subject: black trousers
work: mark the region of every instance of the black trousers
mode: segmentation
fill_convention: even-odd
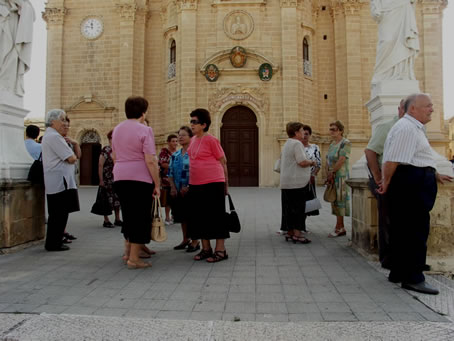
[[[391,265],[392,261],[389,240],[389,232],[390,226],[389,211],[387,199],[387,194],[383,195],[378,194],[377,191],[378,187],[373,177],[369,177],[369,188],[377,200],[378,210],[378,240],[379,256],[379,260],[383,268],[391,269]]]
[[[437,191],[437,186],[435,172],[434,168],[428,167],[423,168],[406,165],[399,165],[396,170],[389,186],[387,198],[389,203],[390,223],[390,248],[392,260],[390,276],[402,280],[403,282],[415,284],[424,281],[423,268],[426,263],[427,241],[430,229],[430,212],[435,202]]]
[[[63,235],[68,221],[69,213],[79,211],[79,206],[78,193],[76,189],[67,189],[67,190],[54,194],[47,194],[48,214],[47,231],[46,235],[45,248],[47,250],[58,249],[62,244]]]

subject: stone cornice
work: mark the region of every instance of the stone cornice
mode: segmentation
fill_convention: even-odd
[[[296,8],[298,4],[298,1],[296,0],[280,0],[280,7],[283,8]]]
[[[360,11],[362,2],[362,0],[340,0],[341,3],[344,8],[346,17],[348,15],[358,15]]]
[[[48,25],[53,24],[63,24],[64,20],[64,18],[67,13],[68,12],[66,8],[48,8],[46,7],[44,11],[43,13],[42,11],[42,19],[46,21]]]
[[[135,16],[137,9],[137,7],[135,3],[123,3],[119,2],[117,3],[116,4],[116,8],[118,13],[120,17],[123,21],[133,21],[135,20]]]
[[[423,15],[424,14],[440,14],[446,7],[449,1],[445,0],[418,0],[418,1],[421,6]]]
[[[177,0],[177,11],[180,12],[184,10],[197,10],[198,0]]]

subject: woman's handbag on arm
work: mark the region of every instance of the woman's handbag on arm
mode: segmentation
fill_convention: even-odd
[[[306,201],[305,212],[306,213],[312,212],[318,210],[322,208],[321,202],[320,201],[316,196],[316,194],[314,189],[315,188],[310,185],[309,184],[312,193],[314,197],[313,199]]]
[[[167,240],[167,233],[165,227],[164,221],[161,216],[161,206],[159,197],[155,197],[154,199],[153,208],[152,226],[151,233],[151,239],[154,241],[159,242],[163,242]]]
[[[241,228],[240,222],[231,198],[230,194],[227,194],[227,195],[229,202],[229,211],[231,212],[226,212],[225,215],[225,222],[229,232],[238,233],[240,232]]]

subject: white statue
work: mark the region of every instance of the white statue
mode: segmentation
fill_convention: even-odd
[[[30,69],[33,32],[33,23],[35,19],[35,12],[29,0],[0,0],[0,90],[5,90],[20,96],[24,96],[24,87],[23,80],[24,74]]]
[[[236,22],[233,23],[231,29],[231,33],[235,35],[236,34],[246,34],[247,32],[247,25],[242,23],[241,24],[241,20],[240,16],[236,16]]]
[[[372,85],[384,80],[415,80],[414,67],[414,62],[419,50],[419,46],[418,31],[416,23],[414,7],[415,0],[371,0],[370,4],[372,16],[378,23],[378,37],[376,61]]]

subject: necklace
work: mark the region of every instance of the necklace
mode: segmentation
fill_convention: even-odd
[[[191,151],[191,155],[193,159],[196,159],[200,149],[202,142],[202,140],[204,136],[203,135],[200,139],[200,143],[199,144],[196,152],[194,153],[192,153],[192,148]]]

